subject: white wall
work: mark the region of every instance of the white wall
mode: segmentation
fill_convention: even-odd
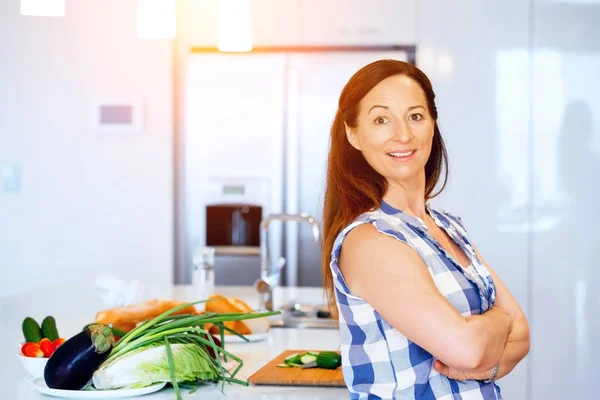
[[[172,273],[172,44],[168,41],[138,39],[136,33],[136,2],[116,0],[71,0],[67,2],[67,16],[63,18],[26,17],[19,14],[19,0],[2,0],[0,7],[0,165],[15,164],[21,167],[22,189],[17,193],[0,193],[0,297],[53,282],[92,280],[99,272],[115,274],[125,279],[142,278],[151,282],[171,282]],[[103,135],[93,131],[91,121],[93,103],[102,99],[115,100],[126,99],[143,100],[146,105],[145,132],[139,135]]]

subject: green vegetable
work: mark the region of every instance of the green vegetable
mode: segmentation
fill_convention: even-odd
[[[281,364],[277,364],[277,367],[282,368],[291,368],[291,366],[287,364],[283,363],[279,363]]]
[[[173,386],[178,399],[180,398],[180,388],[194,388],[205,382],[215,381],[230,382],[248,386],[247,382],[235,378],[243,364],[242,360],[215,343],[212,336],[202,327],[206,324],[213,324],[219,326],[222,337],[225,330],[243,338],[243,336],[225,326],[223,321],[233,321],[264,317],[280,314],[280,311],[260,313],[251,312],[220,314],[215,313],[172,315],[181,309],[206,301],[200,301],[181,305],[155,318],[140,325],[124,335],[113,348],[109,357],[94,374],[93,380],[94,386],[115,388],[122,387],[145,387],[157,382],[169,381]],[[227,356],[237,363],[237,367],[232,372],[224,368],[221,361],[221,355],[225,361]],[[208,353],[208,347],[217,355],[213,358]]]
[[[341,355],[335,352],[325,351],[319,353],[316,357],[316,363],[318,367],[322,368],[331,369],[335,369],[341,366]]]
[[[57,329],[55,319],[51,316],[47,316],[42,322],[41,328],[43,336],[44,337],[49,339],[52,341],[59,339],[59,335]]]
[[[170,379],[174,388],[176,394],[177,400],[184,400],[182,399],[177,379],[177,375],[175,371],[175,364],[171,347],[167,337],[165,335],[165,346],[168,364],[169,372]]]
[[[302,363],[300,355],[296,354],[292,354],[285,358],[284,362],[287,364],[294,364],[301,365]]]
[[[313,355],[307,354],[306,355],[302,355],[300,358],[302,364],[304,364],[315,361],[317,357]]]
[[[192,343],[170,343],[169,339],[165,342],[157,342],[130,352],[99,368],[93,375],[94,386],[98,389],[116,389],[130,387],[144,387],[156,382],[169,382],[173,383],[194,381],[198,379],[205,381],[216,381],[218,377],[218,370],[207,353],[199,345]],[[173,367],[169,364],[172,360]]]
[[[43,337],[41,328],[35,320],[30,317],[24,319],[22,325],[22,329],[26,342],[30,342],[37,343],[41,341]]]
[[[302,367],[307,368],[316,367],[330,369],[335,369],[341,366],[341,356],[339,353],[330,351],[316,352],[309,351],[301,354],[292,354],[284,359],[285,364],[278,364],[277,367],[285,367],[282,365],[286,365],[289,367]]]

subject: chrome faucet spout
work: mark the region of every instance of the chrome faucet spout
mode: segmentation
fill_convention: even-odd
[[[320,238],[321,227],[318,221],[313,217],[305,213],[297,214],[288,214],[283,213],[279,214],[271,214],[262,220],[260,226],[260,263],[261,277],[256,281],[255,286],[257,290],[261,295],[261,302],[260,307],[267,310],[273,310],[272,297],[273,288],[279,286],[280,272],[286,260],[281,258],[277,266],[273,271],[270,265],[268,254],[268,227],[272,221],[280,221],[285,222],[289,221],[304,222],[311,224],[311,228],[314,240],[318,242]]]

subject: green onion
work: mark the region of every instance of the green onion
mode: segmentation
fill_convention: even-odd
[[[181,395],[177,381],[175,377],[174,363],[173,359],[172,352],[167,336],[165,336],[164,339],[166,348],[166,352],[169,365],[171,380],[172,385],[173,385],[177,400],[183,400]]]
[[[150,344],[164,342],[168,359],[171,377],[171,383],[174,388],[178,400],[181,400],[180,383],[176,382],[172,351],[170,345],[174,343],[192,343],[197,345],[205,351],[210,347],[217,357],[209,357],[218,372],[217,379],[222,381],[222,391],[226,382],[247,385],[247,382],[237,379],[236,376],[243,366],[243,360],[225,350],[225,330],[240,337],[244,340],[249,341],[243,335],[225,326],[222,322],[243,320],[266,317],[279,314],[279,311],[258,313],[253,311],[247,312],[219,314],[215,313],[206,313],[198,315],[191,314],[171,315],[187,307],[209,301],[203,300],[181,305],[165,312],[153,319],[146,321],[123,336],[113,348],[110,355],[100,368],[129,352]],[[206,324],[212,324],[219,327],[221,346],[216,344],[211,334],[202,327]],[[225,363],[229,357],[238,364],[232,373],[221,364],[221,354]],[[184,382],[181,386],[187,388],[197,386],[199,382]]]

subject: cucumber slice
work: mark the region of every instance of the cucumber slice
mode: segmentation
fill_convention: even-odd
[[[277,364],[277,367],[282,368],[291,368],[291,366],[287,364],[283,363],[281,364]]]
[[[313,355],[307,354],[306,355],[302,355],[300,358],[302,364],[306,364],[310,362],[316,361],[317,357]]]
[[[310,355],[314,356],[318,356],[319,352],[308,351],[307,354]]]
[[[293,354],[285,358],[285,363],[289,365],[294,364],[302,364],[301,357],[297,354]]]

